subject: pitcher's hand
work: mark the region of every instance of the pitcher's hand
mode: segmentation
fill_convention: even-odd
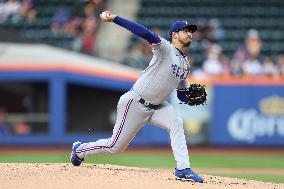
[[[117,15],[115,15],[110,11],[105,11],[100,14],[100,18],[105,22],[112,22]]]

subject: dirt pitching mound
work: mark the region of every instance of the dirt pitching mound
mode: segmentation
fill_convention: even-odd
[[[101,165],[83,164],[82,166],[76,167],[70,164],[0,164],[0,189],[29,189],[33,188],[42,189],[66,189],[86,188],[105,189],[184,189],[216,189],[228,188],[249,189],[251,188],[258,189],[262,188],[267,189],[284,189],[284,184],[280,184],[256,181],[220,177],[200,174],[206,179],[205,183],[197,183],[176,181],[174,178],[172,169],[155,169],[141,168],[127,167],[108,165]]]

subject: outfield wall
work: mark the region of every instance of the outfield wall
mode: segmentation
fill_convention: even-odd
[[[0,135],[0,145],[67,145],[77,140],[86,141],[92,141],[102,138],[110,138],[116,115],[116,106],[120,95],[130,89],[141,71],[119,65],[119,64],[50,47],[45,45],[29,45],[22,48],[9,45],[4,47],[3,54],[0,59],[0,106],[5,105],[8,111],[9,121],[16,122],[21,118],[23,122],[30,124],[30,132],[23,132],[23,124],[21,132],[6,136]],[[194,145],[225,146],[284,146],[284,80],[280,78],[268,78],[258,77],[242,78],[220,77],[218,78],[189,78],[190,83],[202,83],[207,85],[208,101],[206,106],[192,107],[180,104],[174,94],[169,100],[183,119],[187,143]],[[147,124],[137,135],[131,145],[135,146],[148,145],[170,145],[169,136],[165,130],[148,125]]]
[[[262,83],[256,80],[256,81],[250,83],[236,84],[224,84],[222,85],[218,84],[214,86],[214,105],[212,111],[212,116],[210,134],[211,144],[216,145],[252,146],[256,145],[259,146],[284,146],[284,85],[280,81],[279,83],[275,82],[271,79],[269,83]]]

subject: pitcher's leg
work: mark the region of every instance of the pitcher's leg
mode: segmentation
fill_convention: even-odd
[[[169,103],[164,103],[159,109],[155,110],[155,111],[151,117],[150,122],[151,123],[162,128],[164,128],[168,130],[170,136],[171,144],[171,145],[175,159],[177,163],[177,169],[182,169],[189,168],[190,166],[188,152],[184,132],[182,119],[179,117],[173,108]]]
[[[118,110],[116,123],[114,127],[112,137],[107,139],[101,139],[95,142],[83,143],[75,150],[79,158],[83,158],[87,156],[106,153],[116,153],[124,150],[129,144],[135,136],[138,131],[143,127],[146,121],[140,111],[139,106],[135,100],[128,98],[119,102],[118,106]]]

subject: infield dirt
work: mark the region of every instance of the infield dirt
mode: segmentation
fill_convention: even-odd
[[[205,183],[198,183],[175,181],[172,169],[153,169],[117,166],[111,165],[104,165],[84,164],[78,167],[75,167],[70,164],[29,164],[21,163],[17,164],[13,163],[2,163],[0,166],[0,188],[3,189],[52,189],[74,189],[78,188],[107,189],[189,189],[224,189],[222,188],[231,189],[263,189],[284,189],[284,184],[271,183],[267,182],[256,181],[240,179],[235,179],[201,174],[205,179]]]

